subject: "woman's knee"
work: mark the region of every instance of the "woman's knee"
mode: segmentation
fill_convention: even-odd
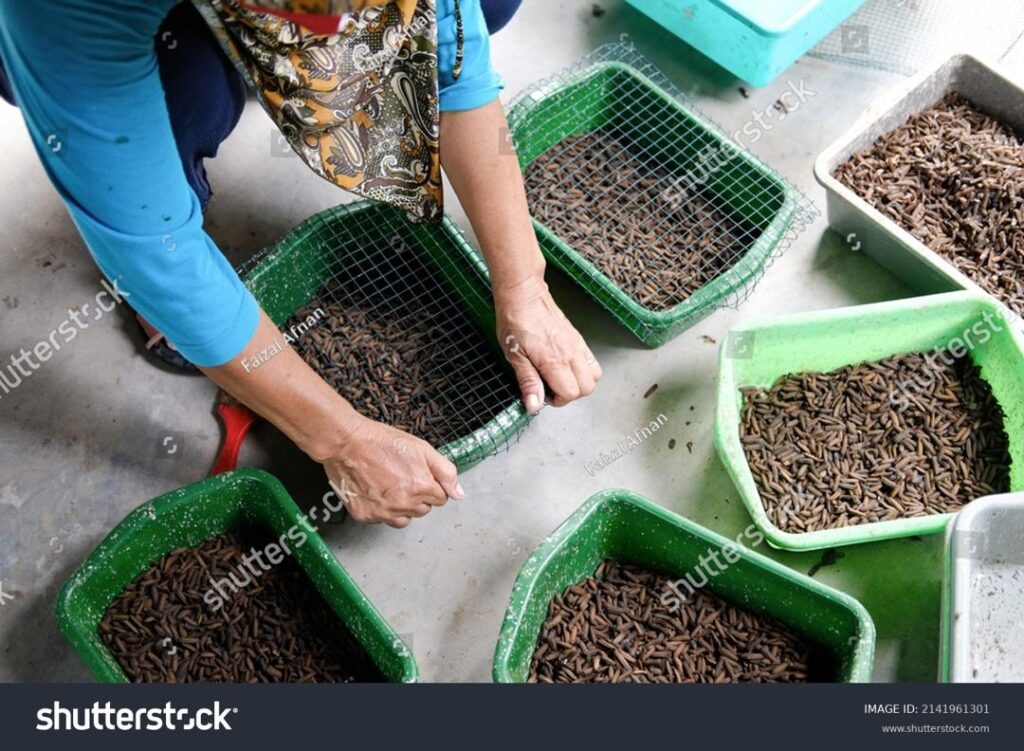
[[[481,4],[487,25],[490,34],[494,34],[506,26],[521,6],[522,0],[481,0]]]

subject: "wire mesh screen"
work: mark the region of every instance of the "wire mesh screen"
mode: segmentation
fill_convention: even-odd
[[[812,56],[854,66],[874,68],[908,75],[912,75],[937,58],[961,52],[972,52],[994,60],[1002,59],[1018,41],[1024,31],[1024,3],[1019,0],[985,0],[968,5],[954,0],[869,0],[858,11],[810,52]]]
[[[1024,30],[1022,30],[1017,40],[1014,44],[1001,60],[1001,67],[1007,71],[1011,76],[1018,80],[1024,80]]]
[[[550,259],[575,279],[642,340],[655,347],[719,306],[740,304],[776,254],[787,248],[817,213],[809,201],[790,184],[727,137],[628,42],[604,46],[555,77],[535,84],[518,97],[509,110],[510,131],[524,172],[531,211],[541,244]]]
[[[400,212],[378,204],[355,204],[318,214],[274,247],[246,264],[241,273],[251,290],[303,359],[362,414],[427,440],[463,468],[497,452],[518,436],[528,419],[521,404],[517,382],[496,341],[492,298],[484,264],[450,221],[439,227],[410,224]]]

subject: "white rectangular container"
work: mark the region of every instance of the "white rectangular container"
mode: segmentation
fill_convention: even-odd
[[[976,500],[955,516],[948,527],[945,583],[943,597],[943,630],[940,680],[958,683],[1024,682],[1024,493],[1013,493]]]
[[[988,114],[1005,124],[1024,131],[1024,86],[1011,81],[990,65],[970,55],[961,54],[953,57],[922,74],[872,105],[846,134],[819,156],[815,166],[815,178],[826,189],[828,221],[831,227],[846,239],[851,248],[864,252],[919,294],[932,294],[964,289],[986,292],[942,256],[933,251],[834,177],[833,171],[854,154],[871,146],[881,137],[937,103],[949,93],[958,93]]]

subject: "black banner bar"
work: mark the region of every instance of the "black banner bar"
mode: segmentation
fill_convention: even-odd
[[[1018,747],[1024,709],[1024,686],[952,685],[665,686],[522,686],[454,685],[245,686],[231,685],[139,686],[0,684],[0,746],[6,749],[102,748],[106,751],[146,749],[234,749],[248,743],[259,749],[281,746],[393,748],[443,743],[446,748],[551,748],[557,743],[571,743],[573,749],[657,747],[667,749],[734,749],[748,743],[768,743],[775,749],[930,748],[1008,749]]]

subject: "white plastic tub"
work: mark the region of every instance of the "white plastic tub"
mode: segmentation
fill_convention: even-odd
[[[951,520],[947,535],[947,562],[944,592],[942,653],[940,679],[949,682],[1024,682],[1024,492],[978,499]]]
[[[937,103],[949,93],[958,93],[1001,123],[1024,130],[1024,87],[1011,81],[990,65],[970,55],[957,55],[919,76],[870,107],[850,131],[819,156],[815,166],[815,178],[826,190],[829,225],[847,240],[850,246],[867,254],[919,294],[932,294],[966,289],[986,292],[950,262],[918,240],[908,231],[875,208],[834,177],[833,172],[854,154],[872,145],[881,137]]]

